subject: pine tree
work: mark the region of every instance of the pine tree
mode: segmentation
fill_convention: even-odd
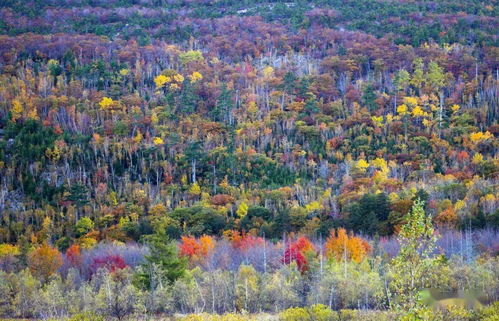
[[[185,80],[182,86],[182,90],[180,98],[180,108],[182,113],[189,114],[196,112],[198,101],[198,97],[194,91],[192,83],[188,80]]]
[[[363,90],[362,103],[367,107],[370,112],[375,111],[377,108],[376,99],[377,97],[375,92],[374,87],[372,84],[368,84]]]
[[[204,158],[205,154],[202,149],[202,145],[200,141],[196,141],[190,143],[185,150],[185,157],[187,161],[191,164],[191,179],[192,183],[196,183],[196,168],[198,161]]]
[[[234,108],[233,98],[232,95],[232,91],[228,89],[225,83],[222,87],[221,92],[217,100],[215,108],[211,111],[212,117],[215,121],[222,121],[230,125],[232,124],[233,119],[232,115],[232,111]]]
[[[145,257],[146,261],[136,275],[136,284],[145,289],[151,289],[161,288],[170,283],[183,276],[187,265],[186,259],[178,256],[178,252],[176,244],[169,239],[165,231],[161,230],[147,237],[146,240],[150,250],[150,254]]]
[[[66,198],[66,200],[73,202],[79,209],[87,204],[88,204],[88,192],[87,188],[83,185],[77,184],[71,186],[69,190],[69,194]]]

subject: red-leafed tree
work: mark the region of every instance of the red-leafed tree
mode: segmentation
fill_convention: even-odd
[[[242,251],[245,251],[256,246],[261,246],[264,242],[263,238],[259,237],[243,232],[242,233],[236,230],[229,230],[224,232],[224,237],[231,243],[232,247],[236,248]]]
[[[309,268],[309,259],[315,255],[316,251],[315,247],[309,239],[303,236],[294,241],[290,243],[286,249],[282,261],[285,264],[289,264],[293,262],[296,262],[298,268],[302,273],[306,272]]]
[[[105,255],[107,256],[102,256],[94,258],[93,258],[92,262],[90,266],[91,273],[93,274],[102,268],[107,270],[110,272],[114,272],[118,270],[123,269],[127,267],[127,265],[122,257],[118,255]]]

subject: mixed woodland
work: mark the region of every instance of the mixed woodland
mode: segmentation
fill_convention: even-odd
[[[498,320],[499,310],[499,46],[498,1],[470,0],[315,0],[311,1],[225,0],[5,0],[0,2],[0,317],[51,320],[284,320]]]

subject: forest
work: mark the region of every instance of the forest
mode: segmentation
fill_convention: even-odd
[[[104,0],[1,0],[0,5],[0,320],[103,321],[107,320],[236,321],[365,321],[374,320],[499,321],[499,8],[497,0]]]

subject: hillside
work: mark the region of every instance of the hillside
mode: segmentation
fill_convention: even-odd
[[[227,280],[237,274],[258,275],[260,285],[271,269],[275,281],[295,272],[301,281],[289,287],[290,295],[275,304],[236,300],[227,307],[224,299],[183,303],[181,308],[172,303],[171,312],[279,312],[291,307],[309,307],[319,303],[334,309],[363,309],[395,311],[388,288],[389,268],[404,251],[404,234],[417,207],[427,215],[419,221],[430,229],[415,238],[439,238],[427,259],[440,255],[447,265],[433,268],[447,275],[447,291],[471,290],[488,277],[485,303],[499,299],[497,272],[499,245],[499,139],[499,25],[497,1],[465,0],[442,1],[364,0],[265,1],[255,0],[5,0],[0,2],[0,269],[6,285],[7,275],[23,278],[28,269],[44,292],[51,277],[61,276],[60,283],[74,284],[66,279],[77,266],[79,282],[93,282],[100,269],[104,280],[117,270],[128,270],[126,280],[142,291],[155,288],[154,280],[136,281],[151,255],[180,269],[159,278],[173,287],[181,279],[183,292],[195,283],[207,292],[215,274]],[[342,279],[330,282],[346,282],[346,265],[360,276],[352,282],[378,284],[368,294],[340,294],[337,302],[310,276],[323,271],[323,256]],[[73,312],[43,315],[34,308],[18,314],[19,305],[0,300],[0,317],[66,317]],[[487,274],[465,289],[457,276],[462,262],[469,270],[480,269]],[[352,248],[336,252],[326,248],[342,237],[352,238]],[[260,289],[254,292],[271,297],[274,289]],[[224,296],[238,295],[238,282]],[[187,267],[191,284],[181,276]],[[314,285],[321,298],[312,298]],[[70,259],[76,250],[78,261]]]

